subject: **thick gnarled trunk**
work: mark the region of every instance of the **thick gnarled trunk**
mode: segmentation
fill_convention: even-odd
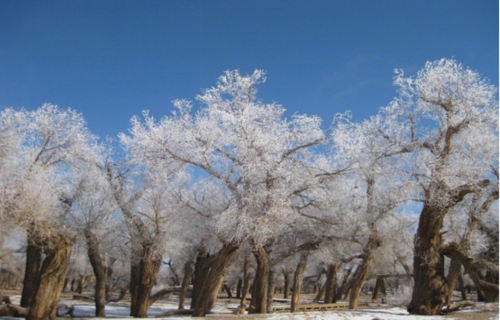
[[[72,247],[74,243],[74,239],[60,234],[50,245],[47,249],[44,250],[46,255],[44,260],[40,269],[39,278],[34,296],[26,319],[31,320],[46,319],[51,320],[56,318],[56,307],[63,288],[71,254]]]
[[[427,204],[425,204],[419,219],[419,226],[415,236],[414,245],[415,250],[413,271],[414,275],[414,287],[411,301],[407,308],[409,313],[413,314],[430,315],[438,315],[441,311],[446,301],[448,290],[448,286],[444,272],[444,259],[442,258],[441,251],[443,244],[443,239],[441,231],[446,210],[439,210]]]
[[[135,264],[131,266],[131,281],[130,285],[131,299],[131,303],[130,316],[137,318],[146,318],[148,315],[148,310],[151,304],[150,299],[151,291],[156,282],[157,277],[161,264],[161,257],[154,254],[153,249],[151,247],[143,249],[143,253],[139,261],[135,261]]]
[[[205,316],[208,309],[208,305],[210,300],[220,287],[220,278],[224,276],[224,272],[225,268],[234,254],[238,249],[240,245],[231,243],[229,244],[224,244],[222,248],[210,264],[208,273],[193,309],[193,317],[200,317]]]

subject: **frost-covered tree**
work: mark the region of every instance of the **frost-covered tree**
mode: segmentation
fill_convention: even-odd
[[[21,305],[30,307],[28,319],[54,319],[56,315],[56,305],[63,285],[73,243],[74,236],[64,223],[72,203],[75,186],[71,177],[83,163],[94,161],[96,138],[88,130],[81,114],[69,109],[63,110],[51,104],[46,104],[34,111],[6,109],[0,113],[0,134],[2,138],[0,154],[0,177],[2,191],[0,200],[2,219],[7,219],[25,230],[28,241],[24,284]],[[42,252],[45,256],[42,260]]]
[[[439,314],[445,302],[448,289],[448,285],[443,270],[441,255],[444,243],[442,231],[444,218],[455,206],[463,201],[467,195],[476,193],[498,181],[492,182],[491,153],[482,154],[476,151],[482,146],[498,140],[498,104],[496,98],[497,89],[485,80],[476,72],[464,67],[453,60],[442,60],[430,62],[414,77],[405,77],[402,71],[398,70],[394,82],[399,88],[399,96],[389,105],[381,110],[382,121],[374,133],[387,141],[386,155],[405,163],[404,170],[410,179],[416,183],[422,205],[417,233],[415,237],[414,274],[415,283],[412,300],[408,307],[409,313],[426,314]],[[498,151],[494,157],[498,163]]]
[[[389,230],[383,230],[388,218],[395,213],[397,209],[410,199],[411,193],[410,188],[401,173],[404,163],[395,161],[386,155],[386,151],[390,146],[385,138],[377,133],[381,120],[380,116],[376,116],[359,123],[341,122],[334,131],[332,138],[341,156],[350,159],[351,166],[345,174],[344,186],[352,186],[346,192],[351,202],[349,213],[355,216],[358,220],[356,234],[357,242],[363,245],[359,253],[361,261],[354,273],[352,283],[350,287],[349,308],[353,309],[357,308],[359,296],[365,282],[370,274],[376,252],[383,244],[383,240],[389,237],[383,233]]]
[[[179,162],[216,181],[222,186],[229,198],[227,208],[216,217],[219,237],[224,243],[212,268],[205,287],[206,293],[213,291],[226,263],[242,242],[249,240],[258,259],[267,259],[263,246],[271,239],[275,238],[292,223],[296,214],[293,205],[296,197],[313,183],[314,176],[308,168],[308,161],[315,156],[310,149],[321,143],[325,137],[320,118],[298,115],[287,121],[283,116],[285,109],[276,104],[265,104],[255,98],[256,85],[264,81],[264,73],[256,70],[251,76],[241,76],[238,71],[230,71],[220,77],[216,87],[205,90],[197,99],[202,105],[198,112],[193,113],[191,101],[179,100],[174,103],[178,110],[172,116],[166,117],[157,122],[145,112],[143,121],[138,117],[133,118],[129,136],[121,134],[121,142],[129,148],[138,161],[160,167],[173,162]],[[206,311],[206,297],[200,300],[201,304],[195,307],[194,315],[204,315]],[[265,298],[257,309],[265,311]],[[269,271],[263,264],[264,272]]]
[[[174,195],[174,189],[184,184],[183,170],[176,170],[180,167],[171,167],[162,166],[160,171],[143,164],[134,163],[131,154],[129,159],[120,165],[107,161],[99,166],[108,183],[113,197],[123,216],[123,222],[131,251],[130,256],[130,278],[131,308],[130,315],[134,317],[147,317],[148,309],[161,295],[152,296],[151,291],[157,280],[161,265],[170,224],[174,221],[179,210],[179,203]]]
[[[95,302],[95,315],[99,317],[105,317],[106,293],[107,282],[106,277],[107,272],[106,259],[110,257],[104,253],[112,240],[111,237],[116,237],[118,226],[117,206],[107,181],[95,165],[91,163],[86,168],[82,168],[79,178],[75,176],[75,180],[79,181],[74,200],[76,205],[71,211],[71,223],[81,236],[85,243],[87,248],[87,256],[90,262],[95,278],[95,288],[94,292]]]

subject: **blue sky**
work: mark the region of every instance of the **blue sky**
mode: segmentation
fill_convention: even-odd
[[[499,62],[499,9],[497,0],[448,0],[390,1],[378,0],[238,1],[215,0],[159,1],[93,0],[49,1],[2,0],[0,4],[0,108],[8,107],[34,109],[47,102],[75,109],[83,114],[92,132],[101,136],[113,136],[128,129],[130,117],[148,109],[157,118],[172,111],[171,100],[183,98],[192,100],[204,88],[211,87],[225,70],[239,69],[243,73],[252,73],[255,68],[267,71],[267,82],[259,87],[258,97],[265,102],[278,102],[287,109],[287,117],[297,112],[320,115],[328,126],[336,112],[351,110],[357,121],[375,114],[378,107],[387,105],[397,93],[392,83],[394,68],[403,68],[408,75],[413,75],[428,61],[451,57],[489,78],[491,83],[498,86]]]

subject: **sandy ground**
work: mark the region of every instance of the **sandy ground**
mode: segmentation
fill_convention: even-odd
[[[278,313],[259,315],[250,315],[246,314],[237,316],[232,315],[232,311],[238,306],[239,300],[223,298],[218,300],[214,309],[214,313],[206,317],[215,320],[286,320],[290,319],[297,320],[328,320],[332,319],[347,320],[394,320],[398,319],[417,320],[428,320],[447,319],[468,320],[499,319],[499,303],[478,303],[473,307],[468,307],[456,312],[441,316],[423,316],[409,315],[401,304],[401,297],[387,297],[387,304],[371,303],[371,295],[361,295],[360,303],[369,302],[368,306],[363,306],[356,310],[320,311],[316,312]],[[80,319],[98,319],[93,317],[94,311],[93,303],[82,301],[72,300],[72,293],[63,293],[60,303],[75,305],[75,315]],[[127,297],[123,301],[107,304],[106,309],[107,318],[122,319],[129,318],[129,303]],[[177,308],[177,296],[171,296],[154,303],[149,311],[149,318],[166,311]],[[19,291],[1,290],[5,295],[9,295],[14,304],[19,304]],[[301,297],[304,305],[312,299],[314,295],[305,295]],[[167,319],[188,319],[190,316],[174,316]],[[275,306],[283,306],[287,304],[275,302]],[[185,305],[189,306],[190,302],[188,298]],[[62,317],[58,319],[67,319],[70,317]],[[17,319],[8,317],[2,319]],[[346,303],[344,300],[338,303]],[[470,296],[471,300],[476,297]]]

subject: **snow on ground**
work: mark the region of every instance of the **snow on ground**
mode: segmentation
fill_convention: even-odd
[[[468,307],[460,311],[452,313],[446,316],[427,316],[409,315],[404,307],[393,307],[385,305],[376,309],[370,308],[354,310],[322,311],[315,312],[285,313],[281,313],[262,315],[247,315],[233,316],[231,312],[238,307],[238,303],[225,303],[221,302],[216,304],[213,310],[215,314],[208,315],[208,318],[226,319],[257,320],[334,320],[404,320],[461,320],[466,319],[499,320],[498,309],[498,303],[489,304],[481,303],[476,303],[476,307]],[[81,319],[99,319],[94,317],[95,309],[93,303],[89,302],[70,300],[61,300],[61,304],[74,305],[75,309],[73,313]],[[122,301],[114,303],[109,303],[106,307],[106,316],[115,319],[131,319],[130,314],[129,303]],[[168,300],[166,301],[156,302],[149,310],[148,314],[150,318],[168,310],[178,309],[178,302],[174,300]],[[11,296],[12,301],[15,305],[19,303],[20,296]],[[178,315],[180,316],[171,316],[167,319],[189,319],[189,317]],[[69,319],[68,317],[58,319]],[[4,318],[7,319],[17,319],[15,318]]]

